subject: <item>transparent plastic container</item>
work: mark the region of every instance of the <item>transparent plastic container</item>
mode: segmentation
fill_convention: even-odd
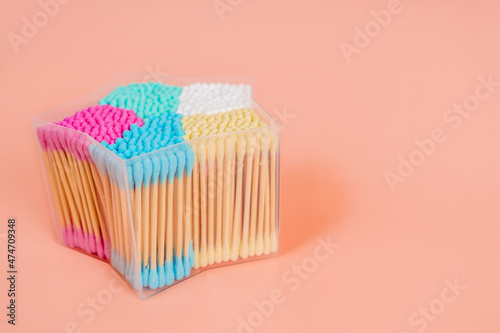
[[[126,160],[121,158],[87,134],[53,123],[97,103],[117,86],[144,82],[145,73],[130,74],[126,73],[117,77],[89,95],[34,116],[32,122],[36,137],[54,225],[59,243],[107,262],[119,273],[140,299],[145,299],[207,269],[271,257],[278,255],[279,215],[279,124],[253,100],[253,109],[267,126],[196,138]],[[181,77],[167,76],[160,81],[165,84],[183,86],[198,82],[252,84],[247,77]]]

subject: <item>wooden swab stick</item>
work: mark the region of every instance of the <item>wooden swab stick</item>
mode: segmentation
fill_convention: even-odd
[[[92,161],[91,157],[89,153],[90,146],[87,140],[82,140],[77,145],[82,159],[81,163],[83,167],[83,172],[85,175],[84,179],[85,183],[84,186],[90,189],[92,205],[93,214],[97,221],[97,226],[101,233],[99,239],[96,238],[97,252],[102,251],[102,258],[105,258],[104,240],[107,239],[107,232],[104,223],[96,192],[96,186],[99,186],[98,182],[94,180],[91,170]]]
[[[256,138],[251,132],[247,137],[247,151],[245,165],[245,187],[244,204],[244,208],[243,227],[241,244],[240,249],[240,253],[241,257],[245,259],[248,257],[249,249],[249,243],[250,214],[251,192],[252,189],[251,184],[253,156],[254,156],[256,144]]]
[[[250,217],[251,219],[250,231],[249,246],[249,256],[254,256],[256,249],[256,240],[257,218],[257,208],[259,188],[259,176],[260,154],[260,132],[255,132],[255,137],[256,141],[255,148],[255,152],[253,162],[252,190],[251,211]]]
[[[167,189],[166,183],[168,174],[169,167],[168,160],[165,154],[161,153],[160,157],[161,167],[160,175],[159,196],[159,216],[158,241],[158,245],[159,279],[159,287],[163,287],[165,285],[166,281],[164,265],[165,265],[165,241],[166,211]]]
[[[233,146],[231,147],[233,152],[231,159],[231,164],[229,169],[231,182],[230,183],[230,218],[231,222],[233,221],[234,215],[235,193],[235,185],[236,177],[235,173],[236,169],[236,154],[234,153],[236,148],[235,146],[237,141],[237,136],[235,132],[230,132],[229,135],[232,139],[231,143]],[[230,242],[231,240],[231,236],[233,232],[232,228],[234,223],[230,223],[229,228]]]
[[[177,158],[177,168],[176,172],[177,184],[177,206],[176,229],[176,241],[175,254],[176,258],[175,265],[175,276],[178,281],[183,278],[185,273],[183,259],[182,261],[183,253],[182,254],[183,246],[183,237],[184,215],[184,196],[183,194],[185,166],[186,160],[185,154],[182,150],[178,149],[175,154]]]
[[[118,199],[118,203],[120,208],[120,227],[122,228],[124,252],[125,252],[125,276],[128,281],[132,281],[133,270],[131,251],[132,253],[131,241],[130,237],[131,233],[131,226],[129,218],[130,216],[129,214],[127,197],[125,189],[125,185],[127,181],[125,177],[126,173],[121,170],[117,173],[117,183],[115,186],[119,196]],[[117,168],[122,168],[122,165],[117,165]]]
[[[84,239],[83,232],[87,232],[86,226],[80,218],[80,214],[76,206],[73,194],[70,188],[69,182],[57,152],[57,148],[54,142],[54,136],[53,131],[49,129],[46,137],[48,145],[53,149],[49,154],[49,161],[54,167],[56,177],[56,181],[60,184],[62,188],[67,202],[69,206],[69,211],[71,216],[71,220],[74,224],[76,226],[77,236],[76,242],[80,248],[85,249]]]
[[[145,286],[149,285],[150,257],[150,199],[151,187],[152,167],[152,163],[148,155],[144,155],[142,160],[144,172],[143,193],[142,212],[143,230],[143,244],[144,242],[143,253],[144,271],[143,282]]]
[[[194,154],[192,150],[187,145],[186,156],[186,174],[185,191],[186,195],[185,204],[186,209],[185,220],[185,229],[184,252],[185,256],[188,256],[189,262],[189,270],[194,266],[194,255],[192,247],[192,231],[191,233],[192,226],[191,224],[193,208],[192,205],[192,178],[194,158]],[[188,275],[188,273],[185,274]]]
[[[264,254],[267,255],[271,252],[270,235],[270,210],[269,205],[270,207],[269,198],[270,194],[269,193],[269,176],[265,177],[267,178],[265,188],[265,195],[264,216]],[[268,172],[268,169],[264,171]]]
[[[63,130],[55,127],[52,131],[52,138],[56,148],[54,152],[54,156],[63,176],[63,181],[67,180],[71,192],[74,199],[75,205],[79,215],[85,233],[84,237],[85,245],[84,249],[88,252],[90,252],[87,234],[91,231],[91,227],[89,224],[88,217],[86,216],[82,206],[82,200],[81,195],[77,187],[74,172],[69,166],[67,159],[66,153],[60,141],[59,137]]]
[[[216,235],[215,258],[215,262],[219,264],[222,260],[222,220],[223,216],[222,212],[223,206],[223,187],[224,159],[224,155],[225,147],[223,138],[218,138],[216,145],[217,171],[217,193],[216,202],[217,206],[216,213]]]
[[[229,261],[231,252],[230,246],[231,224],[232,219],[230,214],[231,208],[230,206],[231,200],[230,196],[231,192],[231,182],[232,184],[231,175],[232,175],[231,168],[234,152],[234,148],[235,144],[231,135],[225,138],[225,150],[224,191],[224,201],[223,224],[223,261]]]
[[[133,162],[133,174],[135,191],[134,196],[134,228],[138,259],[141,264],[140,271],[141,277],[142,281],[142,269],[145,264],[143,260],[143,252],[142,229],[142,193],[143,175],[144,175],[142,163],[139,161]]]
[[[61,185],[57,182],[55,174],[56,171],[53,167],[49,161],[49,154],[47,150],[49,148],[46,141],[45,134],[46,136],[47,126],[37,128],[37,133],[39,138],[39,142],[42,150],[42,154],[45,165],[45,170],[49,177],[50,185],[55,201],[58,214],[58,218],[62,227],[66,230],[62,230],[63,234],[63,239],[67,244],[68,246],[73,247],[75,246],[73,235],[73,227],[71,223],[67,206],[66,200],[63,196]],[[65,233],[67,234],[66,239],[64,238]]]
[[[173,202],[174,196],[174,182],[175,174],[177,167],[177,159],[174,154],[170,149],[167,153],[167,156],[169,164],[168,182],[167,189],[167,214],[166,237],[166,285],[172,284],[175,278],[174,271],[173,253],[174,247],[174,224],[173,220],[174,208]]]
[[[197,144],[197,152],[199,165],[200,181],[200,203],[201,207],[200,211],[201,213],[200,248],[200,256],[199,261],[200,267],[204,267],[208,264],[207,233],[207,204],[206,200],[207,192],[207,181],[206,158],[206,146],[204,141],[200,140]]]
[[[133,168],[130,162],[128,160],[126,163],[128,197],[126,202],[127,206],[129,206],[131,214],[130,218],[132,223],[130,234],[130,242],[134,244],[135,248],[131,249],[131,258],[134,262],[131,274],[135,277],[138,277],[137,273],[140,271],[141,263],[141,255],[137,248],[136,238],[137,238],[135,233],[137,220],[136,219],[135,205],[134,192],[134,185]],[[140,286],[138,279],[134,278],[134,287],[139,288]],[[130,246],[134,247],[133,245]]]
[[[194,258],[194,268],[199,268],[200,239],[200,200],[199,169],[197,153],[197,145],[196,140],[191,146],[194,153],[193,174],[193,191],[193,236]]]
[[[114,259],[112,256],[113,253],[111,249],[117,241],[114,234],[115,230],[112,228],[113,220],[113,213],[111,199],[109,180],[107,176],[107,167],[105,166],[104,155],[104,147],[96,146],[98,147],[94,147],[93,154],[93,158],[97,166],[95,167],[96,177],[100,179],[100,183],[102,187],[101,192],[102,201],[105,207],[104,212],[106,216],[105,220],[106,226],[105,228],[108,230],[109,242],[105,247],[108,253],[108,259],[110,260]]]
[[[115,185],[116,180],[115,178],[116,172],[113,167],[113,163],[108,159],[108,173],[110,176],[111,198],[113,209],[113,228],[115,231],[115,239],[117,240],[116,249],[118,257],[119,258],[115,258],[114,267],[123,275],[125,271],[124,266],[125,257],[124,244],[123,232],[121,226],[121,208],[119,205],[119,193]]]
[[[82,206],[88,222],[90,232],[87,236],[89,240],[89,248],[91,253],[96,253],[96,241],[101,238],[97,217],[91,196],[90,190],[86,181],[86,177],[81,160],[82,158],[76,146],[85,144],[85,139],[80,140],[77,142],[77,136],[72,136],[69,143],[67,141],[66,146],[67,150],[66,155],[68,162],[73,172],[73,176],[76,178],[76,182],[82,199]],[[64,135],[64,131],[62,129],[59,133],[60,141],[67,139]],[[99,257],[103,257],[103,253],[99,253]],[[80,159],[80,162],[76,159]]]
[[[257,229],[256,250],[256,255],[261,255],[264,251],[264,223],[265,201],[265,194],[267,185],[268,171],[268,156],[270,141],[269,133],[265,130],[261,132],[261,159],[262,159],[260,171],[259,198],[259,206],[258,225]]]
[[[151,233],[150,242],[151,264],[149,279],[149,287],[153,289],[157,288],[159,284],[157,268],[157,256],[158,250],[157,245],[158,233],[157,235],[158,223],[158,197],[159,187],[158,183],[161,166],[160,159],[155,155],[151,156],[152,166],[151,193],[151,203],[150,210],[151,208],[150,221],[150,235]]]
[[[270,132],[271,136],[270,151],[270,169],[270,199],[271,203],[270,208],[270,225],[271,231],[270,236],[271,240],[271,251],[276,252],[278,247],[278,243],[276,231],[276,165],[278,141],[277,135],[275,131],[271,130]]]
[[[207,149],[208,175],[208,251],[208,263],[213,264],[215,260],[215,250],[214,245],[215,228],[214,224],[215,212],[215,168],[216,146],[214,140],[208,140],[206,147]]]
[[[244,136],[238,138],[236,145],[236,156],[237,154],[236,163],[236,189],[234,209],[234,215],[233,234],[231,252],[231,260],[234,261],[238,259],[240,247],[240,232],[242,221],[241,222],[242,214],[242,197],[243,167],[244,159],[246,151],[246,140]]]

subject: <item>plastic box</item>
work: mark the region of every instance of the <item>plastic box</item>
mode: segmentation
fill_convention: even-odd
[[[145,81],[146,74],[127,74],[120,75],[90,95],[34,116],[32,122],[36,137],[56,235],[60,243],[110,263],[141,300],[147,298],[207,269],[270,257],[278,255],[279,213],[279,124],[253,100],[253,109],[268,126],[196,138],[129,159],[124,160],[88,135],[53,123],[93,105],[118,86]],[[197,82],[252,83],[246,77],[181,77],[167,76],[160,81],[164,84],[182,86]]]

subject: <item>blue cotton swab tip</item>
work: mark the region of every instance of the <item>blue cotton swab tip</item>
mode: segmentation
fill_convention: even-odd
[[[152,174],[152,182],[153,184],[157,184],[159,177],[161,169],[161,162],[159,157],[154,154],[151,158],[152,163],[153,167]]]
[[[165,266],[166,280],[166,285],[169,285],[173,283],[175,279],[173,269],[173,263],[171,260],[170,262],[166,262]]]
[[[165,267],[162,265],[158,265],[158,269],[157,267],[158,273],[158,287],[160,288],[166,285]]]
[[[128,183],[129,189],[133,189],[134,183],[133,173],[133,169],[132,165],[129,164],[131,163],[127,163],[126,170],[127,168],[127,173]]]
[[[169,163],[167,157],[164,153],[161,153],[160,156],[161,169],[160,172],[160,181],[163,185],[165,183],[168,175],[169,167]]]
[[[159,284],[157,269],[152,267],[149,273],[149,286],[151,289],[155,289],[158,288]]]
[[[144,156],[143,160],[144,174],[144,184],[146,188],[149,187],[151,181],[152,173],[152,164],[151,160],[148,156]]]
[[[184,270],[183,266],[182,257],[177,257],[176,255],[175,260],[175,279],[178,280],[182,279],[184,276]]]
[[[191,177],[192,175],[192,171],[193,169],[195,156],[193,151],[190,147],[185,153],[186,157],[186,172],[188,177]]]
[[[147,287],[149,286],[149,267],[144,267],[142,270],[142,281],[144,286]]]
[[[186,158],[185,153],[181,150],[179,150],[175,153],[177,158],[178,164],[177,166],[176,177],[181,179],[184,173],[184,169],[186,162]]]
[[[193,243],[194,242],[190,241],[189,248],[189,259],[191,268],[194,267],[194,256]]]
[[[174,176],[175,176],[175,172],[177,168],[177,159],[172,151],[168,151],[167,153],[168,163],[169,161],[169,166],[168,179],[169,183],[173,182]]]
[[[190,275],[191,267],[189,256],[185,256],[184,255],[183,260],[184,276],[188,276]]]
[[[133,175],[135,186],[136,188],[140,188],[142,186],[144,173],[142,163],[139,161],[138,161],[133,164]]]

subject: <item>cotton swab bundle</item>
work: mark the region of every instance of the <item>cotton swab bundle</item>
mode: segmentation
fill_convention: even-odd
[[[105,97],[99,101],[99,105],[109,105],[134,110],[139,117],[144,118],[148,116],[159,116],[165,114],[175,114],[180,103],[179,96],[183,88],[177,86],[165,85],[159,82],[150,82],[139,84],[133,83],[127,86],[118,87]]]
[[[152,290],[171,285],[191,275],[193,269],[202,269],[213,265],[277,252],[277,201],[278,135],[260,116],[241,97],[249,92],[246,86],[228,85],[195,85],[183,88],[155,83],[120,86],[101,100],[98,105],[79,111],[57,123],[37,128],[37,134],[42,150],[42,155],[64,243],[106,260],[136,289],[147,288]],[[202,102],[210,94],[214,95],[212,102]]]
[[[180,103],[177,112],[184,115],[190,115],[198,113],[202,113],[208,115],[219,112],[224,112],[236,109],[252,107],[251,85],[220,83],[194,83],[183,88],[179,98]]]
[[[213,251],[216,263],[230,260],[235,261],[240,257],[245,258],[249,256],[268,254],[277,250],[276,230],[275,226],[276,218],[275,198],[271,200],[271,192],[276,195],[275,183],[277,144],[277,136],[275,132],[266,128],[258,129],[266,125],[252,109],[242,109],[208,115],[199,114],[182,118],[186,139],[196,138],[192,144],[198,151],[200,183],[200,250],[200,267],[211,264]],[[205,136],[228,133],[218,138],[215,145],[213,139],[208,138],[204,140]],[[211,189],[211,182],[216,182],[216,191]],[[215,236],[215,248],[212,250],[213,240]],[[214,196],[216,208],[212,209]],[[216,170],[215,178],[212,170]]]

